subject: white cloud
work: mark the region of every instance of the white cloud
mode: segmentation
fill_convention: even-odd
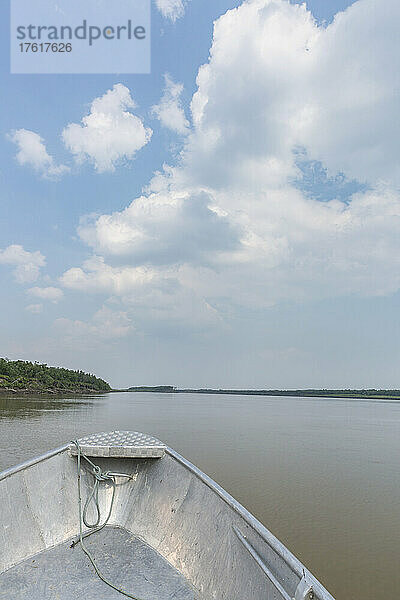
[[[27,306],[26,305],[25,310],[32,313],[33,314],[40,314],[43,310],[43,304],[31,304]]]
[[[93,221],[84,220],[78,230],[80,237],[99,254],[124,257],[133,263],[146,265],[181,264],[186,262],[199,263],[214,262],[216,255],[234,250],[239,244],[238,233],[233,225],[223,216],[218,214],[213,208],[213,199],[205,192],[194,194],[168,192],[139,197],[123,211],[101,216]]]
[[[127,316],[137,323],[137,329],[143,331],[150,331],[160,326],[164,328],[184,327],[201,330],[206,327],[212,327],[221,322],[217,312],[204,298],[189,287],[180,285],[181,267],[166,267],[162,269],[151,267],[142,267],[134,268],[129,266],[113,267],[105,263],[101,257],[94,257],[84,263],[83,268],[74,268],[67,271],[61,278],[61,284],[69,289],[85,293],[103,294],[112,298],[114,302],[121,302],[125,308]]]
[[[186,117],[181,101],[181,97],[183,90],[183,85],[179,83],[175,83],[167,73],[165,76],[165,86],[163,94],[159,104],[152,107],[152,112],[159,120],[163,126],[181,135],[188,133],[190,125]]]
[[[156,5],[161,14],[166,18],[168,18],[174,22],[179,18],[183,16],[185,9],[185,5],[188,0],[156,0]]]
[[[387,0],[384,11],[378,0],[359,0],[328,27],[319,27],[305,7],[280,0],[249,0],[216,21],[209,62],[200,68],[192,104],[193,125],[177,165],[155,175],[147,195],[134,200],[125,210],[80,223],[79,237],[100,256],[66,272],[60,280],[65,287],[114,295],[147,321],[152,313],[169,320],[174,301],[184,315],[214,314],[227,319],[240,306],[263,308],[285,300],[298,301],[348,295],[389,295],[400,288],[400,198],[397,187],[399,173],[397,160],[399,100],[394,88],[400,65],[392,31],[400,13],[400,4]],[[369,188],[343,201],[338,199],[321,202],[306,196],[293,182],[300,174],[294,152],[301,146],[310,158],[322,160],[330,172],[343,171],[345,176],[368,181]]]
[[[244,230],[247,223],[241,249],[219,269],[200,269],[193,265],[188,265],[180,271],[180,285],[194,290],[198,296],[206,298],[217,306],[222,298],[224,304],[257,308],[263,308],[288,300],[296,302],[300,301],[353,295],[368,296],[381,296],[395,293],[400,287],[400,240],[398,234],[398,223],[400,219],[400,197],[392,191],[383,189],[357,194],[348,205],[338,201],[320,203],[306,198],[297,190],[287,188],[269,193],[263,205],[254,198],[246,216],[240,218]]]
[[[114,311],[108,307],[104,306],[96,312],[91,321],[87,322],[62,318],[57,319],[54,324],[58,333],[71,341],[82,340],[84,343],[96,341],[107,341],[122,338],[128,335],[132,328],[132,324],[126,312],[120,311]]]
[[[5,250],[0,250],[0,264],[15,266],[14,273],[15,280],[19,283],[30,283],[36,281],[39,276],[41,267],[45,266],[47,260],[39,251],[31,252],[24,250],[23,246],[16,244],[8,246]]]
[[[121,84],[116,84],[102,96],[95,99],[91,104],[90,113],[82,118],[82,124],[72,123],[63,130],[62,137],[65,144],[75,157],[79,164],[87,160],[93,163],[97,172],[114,171],[117,164],[124,159],[130,161],[134,159],[136,153],[149,142],[153,130],[144,126],[142,120],[131,112],[135,105],[128,88]]]
[[[311,155],[325,163],[331,171],[342,171],[350,177],[368,181],[381,180],[398,185],[400,181],[400,166],[395,157],[399,149],[400,123],[398,118],[400,54],[398,50],[398,29],[396,25],[400,18],[400,4],[395,0],[386,0],[383,4],[377,0],[359,0],[343,13],[339,13],[332,24],[317,39],[313,49],[315,66],[309,82],[315,102],[310,102],[312,109],[312,118],[308,122],[301,137]]]
[[[95,256],[85,262],[82,268],[72,268],[66,271],[60,279],[60,283],[67,288],[87,292],[98,293],[102,293],[121,296],[151,282],[155,279],[155,273],[150,269],[141,266],[137,267],[126,266],[120,267],[112,267],[106,264],[103,258]]]
[[[44,300],[48,300],[54,302],[58,302],[63,296],[63,291],[60,289],[52,286],[46,287],[36,287],[38,286],[28,289],[28,293],[36,297]]]
[[[197,79],[198,89],[192,100],[193,119],[196,129],[187,148],[187,165],[192,176],[202,185],[221,186],[240,185],[264,188],[286,180],[294,170],[293,149],[298,146],[306,147],[310,158],[322,160],[331,172],[343,171],[348,177],[374,182],[379,179],[395,183],[400,181],[400,169],[396,159],[400,129],[398,114],[399,97],[396,91],[400,66],[396,24],[400,16],[400,4],[395,0],[387,0],[384,5],[376,0],[358,0],[327,27],[318,26],[304,4],[293,5],[283,0],[252,0],[227,13],[216,22],[209,62],[200,68]]]
[[[44,141],[37,133],[24,129],[19,129],[8,135],[9,139],[17,145],[18,149],[16,159],[20,165],[27,165],[33,168],[45,178],[50,179],[58,179],[70,170],[66,165],[56,165],[52,156],[48,154]]]

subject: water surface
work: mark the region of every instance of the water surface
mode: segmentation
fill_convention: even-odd
[[[137,430],[153,434],[169,444],[211,476],[243,504],[289,547],[326,586],[338,600],[374,600],[386,597],[395,598],[400,592],[400,570],[397,565],[400,552],[400,405],[396,402],[360,401],[307,398],[211,395],[131,393],[117,393],[83,398],[0,397],[0,471],[77,437],[93,432],[116,429]]]

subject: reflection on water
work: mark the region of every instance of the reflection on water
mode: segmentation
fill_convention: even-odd
[[[219,482],[252,512],[305,563],[338,599],[371,600],[396,597],[400,590],[400,573],[396,560],[400,553],[400,508],[399,495],[400,473],[400,403],[346,401],[324,399],[224,396],[177,394],[116,393],[82,398],[0,397],[0,470],[13,465],[84,434],[113,429],[128,429],[152,433],[175,448]]]
[[[77,406],[89,406],[93,404],[93,398],[89,396],[85,397],[81,396],[65,398],[58,396],[50,396],[40,395],[36,396],[12,394],[14,395],[0,395],[0,419],[21,419],[34,417],[44,411],[64,411]]]

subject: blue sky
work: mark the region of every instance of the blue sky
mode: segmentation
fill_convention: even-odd
[[[392,0],[383,5],[376,0],[288,2],[284,0],[210,1],[157,0],[152,6],[152,74],[146,75],[9,75],[8,3],[2,3],[0,26],[2,94],[1,129],[0,305],[1,355],[91,370],[116,385],[169,383],[179,385],[241,387],[399,387],[399,173],[395,155],[398,149],[399,65],[395,26],[400,7]],[[111,124],[102,130],[104,114]]]

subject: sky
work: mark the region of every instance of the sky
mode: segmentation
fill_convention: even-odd
[[[282,0],[154,0],[152,7],[152,69],[149,75],[11,75],[9,67],[9,5],[1,4],[0,219],[0,355],[90,371],[118,386],[167,384],[179,386],[241,388],[388,388],[399,387],[400,214],[399,125],[400,58],[397,27],[400,5],[396,0],[310,0],[306,3]]]

